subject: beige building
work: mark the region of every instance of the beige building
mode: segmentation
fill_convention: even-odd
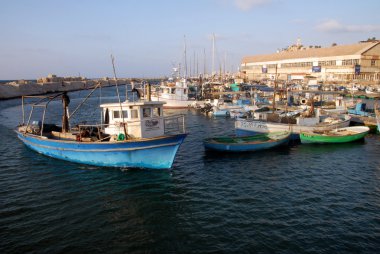
[[[320,82],[327,83],[346,83],[355,82],[365,84],[380,84],[380,41],[368,41],[350,45],[337,45],[326,48],[318,47],[310,47],[306,48],[301,45],[294,45],[285,50],[277,53],[265,55],[259,55],[244,57],[241,64],[241,72],[245,75],[245,79],[249,81],[257,81],[265,79],[275,79],[277,73],[277,80],[300,81],[306,82],[306,80],[315,79]]]

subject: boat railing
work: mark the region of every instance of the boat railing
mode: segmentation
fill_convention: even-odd
[[[46,113],[47,108],[50,103],[54,100],[58,98],[63,94],[61,93],[58,94],[50,96],[35,95],[27,96],[22,96],[22,122],[21,126],[25,127],[21,129],[21,132],[27,133],[27,132],[42,136],[44,131],[44,128],[45,124],[44,124]],[[40,122],[38,122],[38,129],[36,125],[32,123],[32,116],[36,108],[42,108],[43,112],[42,113],[42,118]],[[36,101],[30,102],[29,103],[31,108],[30,111],[28,119],[26,121],[26,114],[25,109],[27,102],[25,101],[29,99],[32,99],[30,100],[36,99]]]
[[[123,127],[122,123],[112,124],[106,124],[79,124],[75,127],[70,130],[71,133],[77,135],[78,139],[82,139],[83,137],[94,136],[101,141],[108,137],[103,135],[104,131],[103,132],[104,128],[109,127]],[[168,135],[182,133],[186,133],[185,122],[185,115],[181,114],[182,115],[167,116],[163,118],[164,124],[164,133]],[[142,123],[141,119],[134,121],[127,121],[126,125],[133,123]]]
[[[164,117],[164,132],[165,134],[184,133],[186,132],[185,125],[185,115],[181,114],[180,115],[176,115]]]
[[[78,125],[70,130],[71,134],[75,135],[77,140],[80,141],[84,138],[89,137],[96,137],[97,141],[102,141],[108,139],[109,139],[109,135],[104,135],[103,129],[108,126],[110,125],[108,124],[78,124]]]

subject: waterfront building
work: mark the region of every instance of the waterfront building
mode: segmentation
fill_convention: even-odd
[[[241,70],[247,81],[274,80],[277,74],[277,79],[286,81],[307,83],[311,79],[325,84],[332,83],[341,84],[353,82],[366,85],[373,84],[380,84],[380,40],[369,40],[350,45],[336,45],[335,43],[330,47],[323,48],[320,46],[303,47],[298,40],[297,44],[272,54],[248,56],[242,59]]]

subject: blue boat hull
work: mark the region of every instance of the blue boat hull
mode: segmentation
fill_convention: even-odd
[[[45,155],[55,158],[69,161],[79,163],[98,166],[117,167],[145,168],[160,169],[166,169],[171,168],[177,151],[185,138],[188,134],[183,134],[139,140],[111,142],[82,142],[58,140],[44,138],[39,136],[21,133],[16,131],[19,139],[29,148]]]
[[[230,115],[230,112],[226,110],[218,110],[220,111],[213,112],[213,116],[218,117],[226,117]]]

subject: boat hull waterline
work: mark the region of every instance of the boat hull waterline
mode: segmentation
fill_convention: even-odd
[[[25,145],[31,149],[47,156],[68,161],[85,164],[98,166],[115,167],[140,168],[163,169],[167,169],[171,168],[177,151],[185,138],[188,134],[181,134],[140,140],[136,141],[132,140],[109,142],[84,142],[57,140],[51,139],[41,136],[31,134],[27,134],[16,131],[18,137]]]

